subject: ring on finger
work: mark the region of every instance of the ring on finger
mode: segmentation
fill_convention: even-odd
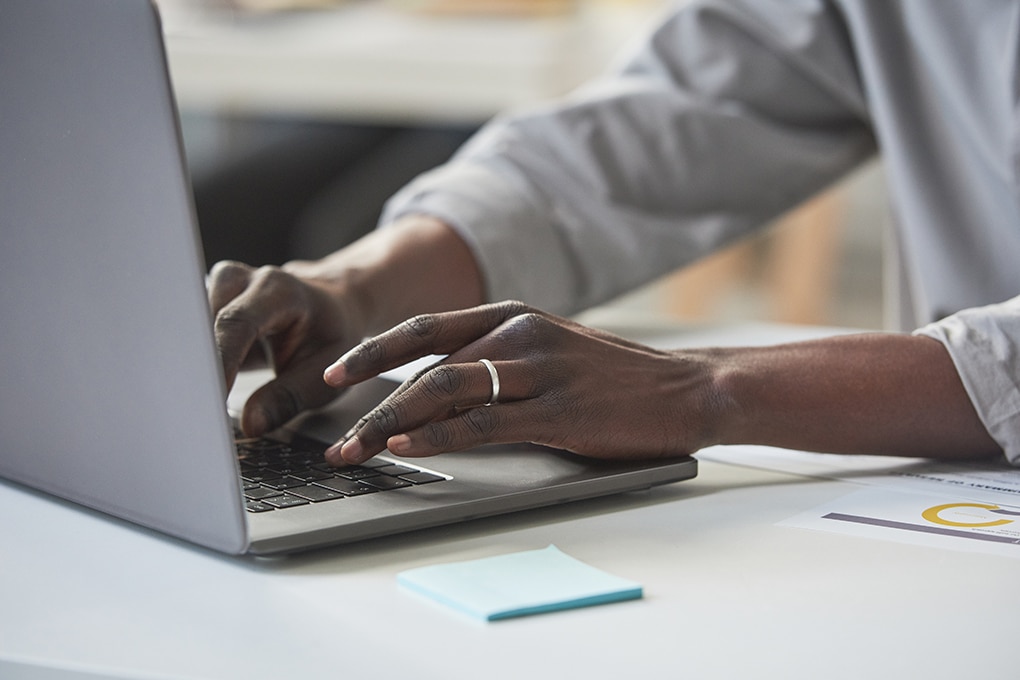
[[[498,401],[500,390],[500,381],[498,373],[495,367],[491,361],[487,359],[480,359],[478,363],[482,363],[488,371],[491,381],[491,394],[484,406],[490,406],[497,403]]]

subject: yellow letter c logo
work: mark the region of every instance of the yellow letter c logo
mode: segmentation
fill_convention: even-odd
[[[943,519],[940,515],[941,512],[948,509],[970,507],[993,511],[999,510],[999,506],[989,504],[969,503],[952,503],[931,507],[922,512],[922,517],[930,522],[943,525],[957,527],[992,527],[1011,523],[1015,520],[1009,519],[1002,519],[990,521],[974,522],[962,522]]]

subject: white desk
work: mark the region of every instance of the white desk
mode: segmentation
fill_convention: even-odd
[[[778,522],[856,490],[856,486],[703,461],[698,479],[649,491],[474,522],[278,560],[237,559],[219,556],[0,483],[0,679],[21,680],[93,677],[70,672],[104,669],[102,677],[135,678],[546,678],[826,678],[1012,679],[1020,676],[1020,587],[1016,560],[777,526]],[[585,562],[645,585],[643,600],[487,624],[479,623],[398,588],[395,574],[410,567],[544,547],[551,543]],[[783,329],[750,327],[750,333],[696,336],[696,341],[763,342],[785,337]]]
[[[612,1],[584,0],[575,13],[545,17],[466,17],[417,15],[374,0],[343,5],[335,10],[233,20],[229,17],[181,15],[167,1],[167,50],[178,99],[182,109],[251,115],[294,115],[305,118],[414,124],[429,123],[477,124],[506,109],[563,94],[603,69],[611,58],[660,7],[663,0]]]

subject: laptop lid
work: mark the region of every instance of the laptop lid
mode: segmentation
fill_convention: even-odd
[[[0,385],[0,475],[111,514],[226,552],[242,552],[248,542],[224,406],[221,370],[212,343],[201,261],[173,98],[167,76],[158,17],[151,3],[121,0],[5,0],[0,3]]]
[[[620,463],[600,462],[533,446],[494,446],[414,462],[449,481],[256,514],[245,512],[204,285],[204,274],[178,125],[156,12],[146,0],[4,0],[0,5],[0,287],[0,476],[223,552],[269,554],[367,538],[656,485],[695,476],[694,459]],[[327,408],[298,418],[281,437],[298,430],[331,442],[395,386],[378,379],[351,390]]]

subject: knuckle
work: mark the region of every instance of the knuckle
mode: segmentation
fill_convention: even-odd
[[[551,341],[550,327],[552,322],[539,312],[527,311],[511,318],[505,322],[498,332],[498,336],[501,341],[509,346],[519,349],[526,349],[535,347],[537,343],[547,343]]]
[[[423,434],[428,445],[433,448],[439,450],[450,450],[453,440],[453,433],[446,421],[429,424],[423,428]]]
[[[279,266],[273,265],[262,265],[254,269],[254,275],[259,278],[270,277],[275,277],[284,272]]]
[[[354,358],[359,361],[370,364],[374,364],[382,360],[384,356],[384,351],[381,343],[377,338],[372,338],[362,343],[354,353]]]
[[[548,326],[550,322],[544,315],[539,312],[533,311],[525,311],[515,317],[516,322],[525,328],[537,330]]]
[[[483,437],[492,433],[496,428],[498,420],[493,408],[475,408],[466,413],[464,419],[465,425],[472,434],[479,437]]]
[[[544,316],[537,312],[531,311],[527,311],[515,316],[508,322],[508,326],[526,334],[535,334],[545,327],[548,323]]]
[[[537,310],[529,305],[519,300],[513,299],[499,303],[499,306],[507,318],[529,313],[536,312]]]
[[[489,326],[496,327],[507,323],[516,317],[536,310],[532,307],[518,300],[506,300],[500,302],[492,303],[483,307],[487,314]]]
[[[423,314],[411,318],[405,321],[401,326],[402,330],[408,335],[419,338],[425,338],[429,337],[435,333],[439,322],[437,316],[433,314]]]
[[[371,415],[370,420],[371,425],[379,432],[391,432],[396,428],[399,422],[399,418],[396,409],[390,404],[382,404],[375,409]]]
[[[284,308],[295,310],[306,308],[309,304],[308,289],[295,277],[276,265],[264,265],[251,272],[250,277],[249,289],[254,291],[260,298],[272,301],[274,305]]]
[[[210,277],[216,280],[231,280],[243,277],[247,277],[251,271],[251,267],[241,262],[232,260],[224,260],[215,263],[210,270]]]
[[[421,378],[420,383],[423,389],[432,397],[436,399],[442,399],[456,394],[464,385],[464,381],[462,373],[450,366],[444,365],[435,368],[429,371]]]
[[[289,283],[293,278],[279,267],[274,265],[263,265],[256,269],[252,273],[252,281],[258,285],[270,288],[275,288],[285,283]]]

